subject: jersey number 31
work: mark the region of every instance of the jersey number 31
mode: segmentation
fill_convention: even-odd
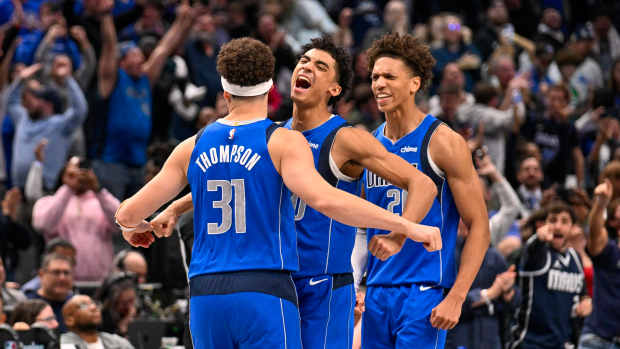
[[[231,228],[233,211],[231,206],[231,202],[233,198],[233,187],[234,189],[234,205],[235,227],[236,233],[246,233],[246,209],[245,186],[243,179],[234,179],[230,180],[207,180],[207,191],[217,191],[221,190],[222,195],[221,200],[213,201],[213,209],[222,209],[222,217],[221,224],[213,223],[207,223],[208,234],[222,234],[227,232]]]

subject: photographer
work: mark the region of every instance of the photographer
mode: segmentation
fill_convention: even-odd
[[[43,197],[36,202],[33,209],[33,224],[35,228],[43,233],[44,237],[48,240],[58,236],[71,242],[76,248],[76,260],[75,279],[79,281],[95,281],[103,279],[108,271],[113,259],[113,247],[112,240],[116,229],[114,223],[114,214],[119,205],[119,201],[105,189],[101,189],[98,179],[87,161],[73,156],[67,163],[62,174],[62,186],[52,195]]]

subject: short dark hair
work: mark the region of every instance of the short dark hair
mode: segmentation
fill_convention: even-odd
[[[377,60],[382,57],[390,57],[400,59],[409,67],[415,76],[419,76],[421,80],[420,90],[424,90],[431,83],[433,76],[432,69],[435,64],[435,60],[431,54],[429,47],[421,41],[409,34],[401,35],[397,33],[385,34],[382,38],[373,42],[371,46],[367,51],[369,63],[369,70],[371,72]]]
[[[311,42],[303,46],[301,51],[304,53],[314,49],[325,51],[336,61],[336,76],[338,83],[342,89],[341,93],[338,95],[330,98],[328,104],[332,105],[345,95],[351,88],[353,75],[351,55],[343,48],[336,45],[330,36],[325,35],[321,37],[311,39]]]
[[[548,204],[546,208],[547,216],[551,214],[559,214],[563,212],[565,212],[569,214],[573,223],[576,221],[576,217],[574,211],[571,206],[570,206],[565,202],[561,200],[555,200]]]
[[[246,38],[234,39],[222,46],[217,58],[217,70],[219,74],[232,84],[243,86],[253,86],[269,80],[273,77],[274,73],[275,59],[270,48],[256,39]]]
[[[49,240],[45,246],[44,254],[49,254],[54,253],[55,250],[60,247],[70,249],[74,251],[76,251],[75,247],[74,246],[70,241],[60,238],[54,238],[50,240]]]
[[[44,256],[41,266],[42,269],[46,269],[52,261],[57,260],[62,260],[67,262],[73,268],[75,265],[75,261],[72,259],[64,255],[57,253],[51,253]]]
[[[549,93],[554,90],[562,92],[567,102],[570,102],[571,99],[570,92],[569,88],[564,84],[563,83],[559,83],[559,84],[552,85],[549,89]]]
[[[484,104],[488,104],[493,98],[498,96],[499,94],[498,90],[492,85],[488,83],[481,82],[476,84],[474,88],[474,97],[477,103]]]
[[[11,315],[11,318],[9,322],[12,325],[18,322],[23,322],[29,325],[33,324],[35,322],[38,315],[45,307],[49,306],[49,304],[42,300],[38,299],[30,299],[21,302],[16,305]]]

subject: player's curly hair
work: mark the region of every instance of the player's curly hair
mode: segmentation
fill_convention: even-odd
[[[236,85],[245,86],[252,86],[266,81],[272,78],[274,74],[275,59],[270,48],[259,41],[251,38],[241,38],[239,39],[234,39],[222,46],[217,58],[217,69],[218,73],[231,83]]]
[[[389,57],[401,59],[411,70],[415,76],[419,76],[421,80],[420,90],[427,88],[431,81],[433,76],[432,69],[435,64],[435,60],[431,54],[429,47],[409,34],[401,35],[397,33],[385,34],[382,38],[373,42],[371,46],[367,51],[369,63],[369,70],[371,72],[377,60],[382,57]]]
[[[314,49],[325,51],[336,61],[336,76],[338,83],[342,89],[340,95],[330,98],[328,104],[332,105],[345,95],[351,89],[353,76],[352,63],[352,59],[349,53],[344,48],[336,46],[333,40],[330,36],[325,35],[321,37],[311,39],[311,42],[303,46],[301,51],[304,53]]]

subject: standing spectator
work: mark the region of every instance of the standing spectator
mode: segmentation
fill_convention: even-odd
[[[465,104],[465,97],[458,85],[448,83],[439,87],[438,95],[439,93],[439,105],[441,109],[441,113],[434,115],[455,131],[460,131],[460,126],[457,122],[457,114],[460,110],[461,105]]]
[[[61,336],[60,343],[63,347],[72,345],[81,348],[89,348],[93,347],[107,349],[132,349],[134,348],[126,339],[114,334],[98,331],[98,327],[102,324],[102,313],[99,305],[94,302],[90,297],[83,295],[76,295],[69,300],[63,308],[63,315],[69,331]]]
[[[541,208],[541,202],[543,197],[542,184],[544,177],[540,160],[534,157],[527,157],[520,162],[520,163],[517,175],[517,179],[519,183],[518,193],[525,209],[521,214],[523,218],[527,218],[532,212]]]
[[[595,36],[593,48],[594,55],[601,68],[604,77],[606,78],[610,76],[613,61],[620,58],[620,35],[611,22],[610,14],[612,13],[609,8],[602,6],[597,9],[592,22]]]
[[[511,56],[502,54],[492,58],[489,69],[492,75],[492,81],[496,79],[499,90],[499,97],[500,103],[498,109],[505,110],[516,108],[517,117],[522,121],[525,117],[526,113],[524,97],[527,91],[530,87],[525,76],[516,74],[514,62]]]
[[[61,332],[66,332],[66,327],[62,315],[62,308],[71,295],[71,291],[73,287],[73,261],[65,256],[57,254],[50,254],[44,258],[39,274],[41,281],[41,287],[33,294],[26,295],[31,299],[41,299],[47,302],[52,308],[58,322]]]
[[[49,190],[54,188],[63,164],[67,156],[73,133],[80,127],[86,117],[87,107],[84,95],[69,69],[64,70],[61,77],[65,80],[68,88],[69,97],[68,101],[69,107],[63,112],[60,98],[57,92],[51,88],[45,87],[36,90],[28,89],[24,90],[25,83],[41,66],[36,64],[21,71],[18,77],[10,89],[8,100],[8,113],[15,126],[15,135],[13,153],[12,177],[16,186],[23,188],[31,165],[35,160],[35,148],[42,139],[47,139],[49,143],[43,167],[44,171],[43,176],[45,188]]]
[[[595,188],[595,200],[590,216],[590,222],[589,226],[590,232],[587,243],[587,250],[591,257],[594,268],[594,284],[593,313],[586,321],[585,326],[579,341],[579,348],[586,349],[611,348],[618,347],[618,334],[620,334],[620,314],[617,310],[620,306],[620,233],[617,237],[617,241],[610,239],[605,225],[604,213],[616,189],[608,179]]]
[[[579,57],[581,61],[575,72],[571,78],[570,83],[577,93],[577,103],[575,107],[583,108],[591,94],[595,89],[603,87],[604,83],[603,74],[600,65],[590,56],[593,54],[594,34],[591,25],[586,25],[573,34],[571,46]]]
[[[569,91],[564,85],[556,85],[551,87],[547,95],[547,108],[542,116],[531,115],[526,122],[522,129],[522,133],[526,139],[533,141],[541,148],[546,183],[550,185],[554,183],[564,186],[567,176],[571,173],[575,173],[578,185],[583,188],[584,182],[584,161],[583,154],[580,148],[576,129],[568,119],[572,110],[569,105]]]
[[[146,148],[151,135],[152,119],[152,87],[156,82],[167,58],[186,36],[192,24],[194,15],[192,9],[185,3],[178,8],[177,17],[173,25],[146,61],[142,50],[133,44],[127,42],[117,49],[116,32],[111,14],[107,12],[101,19],[101,30],[103,38],[102,54],[99,63],[98,92],[102,98],[107,99],[108,109],[106,123],[104,144],[93,167],[102,183],[115,197],[122,199],[134,193],[142,185],[144,165],[146,161]],[[108,0],[108,11],[112,8],[113,2]],[[120,52],[120,67],[116,60]]]
[[[100,187],[98,178],[90,167],[90,163],[77,157],[72,157],[66,164],[62,177],[62,186],[52,195],[41,198],[35,204],[33,210],[33,227],[42,232],[46,240],[59,237],[68,241],[77,246],[76,263],[74,278],[79,281],[98,281],[103,279],[107,274],[113,258],[113,234],[118,231],[114,223],[114,214],[119,205],[119,201],[105,189]]]
[[[465,78],[463,73],[457,63],[448,63],[445,67],[442,73],[441,83],[440,86],[446,86],[450,85],[458,87],[459,91],[460,99],[464,100],[463,105],[466,106],[471,106],[474,104],[475,100],[473,95],[465,90]],[[443,113],[440,102],[440,95],[434,95],[429,100],[429,114],[436,116]]]
[[[383,26],[376,28],[372,28],[367,31],[361,48],[365,50],[371,46],[372,42],[380,38],[389,33],[398,33],[402,35],[408,32],[409,27],[407,6],[404,1],[398,0],[391,0],[386,3],[383,13]]]
[[[435,90],[437,87],[438,79],[446,65],[451,62],[456,62],[465,75],[465,91],[471,91],[475,80],[479,78],[479,70],[481,62],[480,55],[476,47],[465,43],[463,38],[462,25],[460,18],[455,15],[445,15],[444,20],[443,34],[444,39],[441,47],[432,50],[432,54],[436,61],[433,71]]]
[[[614,95],[614,107],[620,111],[620,57],[614,61],[611,69],[610,86]]]
[[[519,311],[515,315],[516,324],[512,329],[512,342],[509,348],[566,348],[574,339],[573,321],[577,317],[587,317],[591,311],[591,300],[586,296],[583,270],[580,259],[575,250],[567,246],[567,239],[574,221],[574,215],[570,207],[560,202],[551,205],[547,211],[546,223],[528,240],[524,249],[519,272],[519,283],[523,297]]]
[[[4,277],[10,280],[14,280],[14,273],[19,261],[18,251],[28,248],[31,243],[31,231],[19,221],[18,214],[22,204],[22,196],[19,188],[14,188],[6,192],[2,202],[2,214],[0,217],[0,258],[3,261]]]
[[[273,15],[266,13],[259,16],[256,37],[256,38],[268,46],[269,46],[276,60],[274,74],[276,85],[281,94],[288,96],[290,93],[290,80],[296,64],[296,57],[291,47],[286,43],[285,39],[286,33],[280,28],[279,28]],[[270,116],[273,112],[270,108],[269,112]]]
[[[338,31],[337,25],[333,22],[323,6],[318,0],[292,0],[291,7],[283,21],[283,26],[286,32],[291,33],[294,39],[288,42],[294,52],[299,52],[302,45],[309,43],[312,38],[319,37],[324,34],[332,35]]]

